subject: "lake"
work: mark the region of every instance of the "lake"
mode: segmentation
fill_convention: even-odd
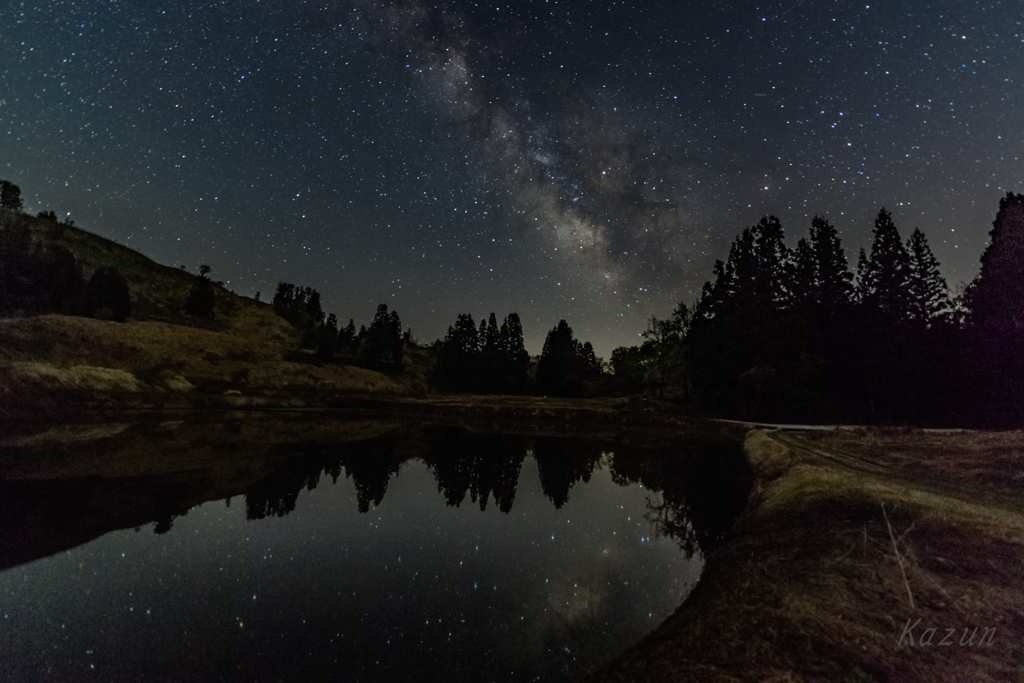
[[[237,414],[207,418],[186,415],[174,420],[72,425],[7,425],[0,441],[0,497],[6,510],[0,537],[0,681],[174,681],[407,680],[482,681],[571,680],[589,672],[647,634],[678,608],[700,577],[704,553],[727,536],[733,518],[746,502],[744,463],[738,442],[679,439],[653,446],[627,435],[618,440],[475,432],[453,426],[338,417]]]

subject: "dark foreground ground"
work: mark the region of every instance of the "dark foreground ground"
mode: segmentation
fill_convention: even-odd
[[[815,431],[756,429],[748,433],[744,447],[756,475],[749,506],[738,521],[737,537],[710,555],[700,584],[676,613],[647,638],[590,679],[600,681],[1021,681],[1024,673],[1024,433],[858,429]]]

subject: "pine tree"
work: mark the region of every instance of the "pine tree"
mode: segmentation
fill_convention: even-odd
[[[501,379],[503,368],[503,360],[500,348],[500,331],[497,325],[495,313],[491,312],[486,322],[481,321],[479,337],[481,349],[481,374],[480,379],[482,391],[501,391]]]
[[[927,326],[951,312],[948,288],[938,269],[939,264],[928,244],[925,236],[919,229],[915,229],[907,243],[907,250],[909,258],[909,271],[907,296],[909,318],[913,321]]]
[[[324,312],[321,306],[321,298],[320,293],[312,289],[308,289],[307,300],[304,309],[305,314],[310,318],[314,325],[318,325],[324,322]]]
[[[339,331],[339,348],[346,348],[351,351],[354,352],[358,350],[358,342],[356,329],[354,325],[354,320],[351,319],[346,327]]]
[[[208,275],[211,269],[206,265],[200,265],[200,277],[195,279],[184,306],[185,311],[195,316],[208,319],[213,319],[215,298],[213,284]]]
[[[815,302],[826,310],[836,313],[850,304],[852,296],[852,285],[853,275],[850,273],[843,249],[835,227],[826,219],[815,216],[812,220],[810,235],[810,243],[813,254],[815,283]]]
[[[379,304],[376,314],[369,328],[366,332],[366,344],[363,350],[365,359],[375,366],[390,365],[394,367],[399,367],[401,363],[403,342],[401,336],[401,325],[397,312],[388,312],[387,304]]]
[[[794,252],[793,288],[794,304],[804,309],[813,308],[817,301],[818,295],[818,284],[817,265],[814,252],[807,239],[801,237]]]
[[[878,312],[884,318],[892,322],[899,322],[907,319],[909,315],[907,293],[910,286],[910,258],[889,212],[883,207],[876,216],[870,255],[863,263],[863,273],[859,272],[861,278],[858,282],[859,299],[863,305]]]
[[[989,242],[981,258],[981,270],[977,278],[971,285],[968,297],[972,324],[996,330],[1019,330],[1024,328],[1024,194],[1009,193],[1000,200],[998,213],[993,225]]]
[[[459,314],[455,325],[449,327],[442,347],[438,370],[443,383],[455,390],[468,391],[476,389],[478,382],[478,370],[481,360],[481,351],[478,330],[470,314]]]
[[[499,331],[499,345],[502,358],[502,390],[516,392],[521,391],[525,388],[527,371],[529,364],[529,355],[525,348],[522,325],[518,314],[514,312],[506,316]]]
[[[984,413],[981,420],[984,424],[1019,427],[1024,425],[1024,307],[1024,194],[1009,193],[1000,200],[999,210],[990,233],[990,242],[981,258],[981,271],[967,292],[969,331],[972,341],[973,376]]]
[[[572,396],[578,394],[581,388],[584,371],[581,355],[582,348],[574,337],[573,332],[565,320],[560,320],[556,327],[549,331],[544,344],[537,372],[537,377],[547,394],[559,396]]]
[[[769,216],[742,232],[731,245],[728,261],[715,263],[715,284],[706,284],[696,307],[687,340],[685,361],[698,399],[706,405],[750,415],[770,402],[772,411],[782,405],[784,397],[772,395],[773,387],[778,387],[777,377],[788,371],[786,365],[795,362],[793,327],[791,321],[794,298],[794,267],[792,255],[783,242],[783,230],[777,218]]]
[[[326,362],[332,358],[339,348],[339,332],[337,326],[337,319],[334,313],[327,316],[326,322],[319,325],[315,328],[314,342],[315,350],[315,357],[318,362]]]

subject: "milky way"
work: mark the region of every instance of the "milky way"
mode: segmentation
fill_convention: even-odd
[[[693,301],[734,235],[766,214],[779,215],[791,245],[808,230],[812,215],[825,215],[837,226],[851,261],[869,240],[874,213],[887,206],[905,237],[917,226],[925,232],[951,286],[974,277],[1000,195],[1024,189],[1024,89],[1021,82],[1024,12],[1017,2],[939,2],[930,4],[609,2],[425,3],[186,2],[169,4],[97,1],[28,3],[0,14],[0,176],[20,185],[29,211],[49,210],[171,265],[205,263],[237,293],[268,295],[279,280],[316,287],[341,321],[368,322],[380,301],[396,310],[422,341],[438,339],[459,312],[521,314],[530,351],[538,354],[545,333],[562,317],[605,358],[616,345],[637,343],[647,315],[667,316],[678,301]]]

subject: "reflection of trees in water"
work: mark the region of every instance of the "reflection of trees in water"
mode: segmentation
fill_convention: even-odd
[[[360,512],[368,512],[371,502],[378,506],[383,498],[391,475],[398,472],[399,468],[394,456],[395,444],[389,437],[378,438],[328,447],[320,444],[305,444],[298,447],[299,453],[290,459],[288,466],[252,485],[246,494],[246,511],[248,519],[253,520],[273,516],[283,516],[293,511],[300,493],[303,489],[312,490],[319,484],[321,474],[327,474],[335,484],[343,471],[354,480]],[[277,450],[294,450],[294,446],[278,446]]]
[[[609,472],[618,485],[640,484],[656,494],[647,500],[647,517],[662,535],[674,538],[689,558],[699,549],[706,551],[725,540],[739,511],[745,506],[750,477],[749,467],[739,445],[710,442],[657,451],[620,447],[615,451]],[[313,490],[325,473],[336,483],[342,472],[353,479],[360,513],[381,504],[392,475],[399,473],[394,436],[384,436],[364,441],[333,445],[309,444],[275,447],[280,453],[290,456],[288,466],[251,486],[245,496],[247,517],[254,520],[291,513],[302,489]],[[527,438],[515,435],[475,434],[456,427],[431,427],[427,432],[423,457],[448,505],[459,507],[467,496],[484,511],[492,495],[501,512],[510,512],[516,495],[518,480],[527,450]],[[559,510],[568,501],[571,488],[579,481],[588,482],[603,452],[601,443],[573,438],[537,437],[532,447],[542,490]],[[181,498],[168,488],[158,501],[157,533],[168,530],[174,517],[186,511],[174,502]]]
[[[520,436],[472,434],[462,429],[444,427],[432,430],[429,436],[427,455],[424,459],[434,475],[439,491],[444,495],[448,505],[458,507],[465,498],[468,491],[473,503],[479,502],[481,511],[485,510],[489,497],[492,493],[500,510],[506,513],[511,510],[515,497],[520,472],[526,449],[525,440]]]
[[[728,538],[737,515],[746,505],[751,475],[749,465],[738,444],[704,443],[653,455],[648,452],[624,449],[615,453],[611,467],[613,480],[622,485],[639,483],[657,493],[656,497],[647,501],[647,517],[656,527],[659,533],[675,539],[689,558],[699,549],[707,552]]]
[[[247,519],[253,520],[276,516],[281,517],[293,511],[300,492],[304,489],[312,490],[318,485],[322,471],[337,470],[337,457],[331,459],[321,452],[321,447],[317,445],[300,446],[300,455],[293,457],[286,468],[282,469],[252,485],[246,493],[245,498]],[[335,482],[338,475],[334,475]]]
[[[154,533],[159,534],[165,533],[171,529],[175,518],[186,515],[188,511],[188,505],[184,503],[188,486],[188,482],[159,486],[153,494],[153,499],[155,514],[155,522]]]
[[[692,522],[690,504],[686,499],[674,496],[665,492],[661,492],[653,497],[649,497],[646,502],[647,510],[646,519],[655,525],[658,534],[674,539],[689,560],[703,545],[698,542],[697,532]]]
[[[535,442],[533,452],[538,468],[539,477],[543,492],[550,498],[558,510],[567,502],[570,489],[579,481],[588,482],[595,466],[601,457],[602,450],[600,446],[583,440],[549,437],[538,437]]]
[[[351,476],[356,489],[359,513],[369,512],[370,502],[375,506],[380,504],[386,492],[389,480],[392,474],[397,474],[400,466],[395,457],[395,443],[390,437],[381,437],[357,443],[346,449],[339,463],[345,467],[346,477]]]

